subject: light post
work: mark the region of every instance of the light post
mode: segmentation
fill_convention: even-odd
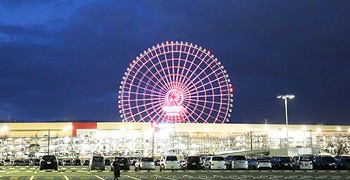
[[[282,99],[284,100],[285,110],[285,115],[286,131],[287,147],[289,146],[289,142],[288,129],[288,110],[287,105],[288,99],[292,99],[296,96],[294,95],[281,95],[277,96],[278,99]]]

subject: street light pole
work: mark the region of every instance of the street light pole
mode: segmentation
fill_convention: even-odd
[[[277,96],[278,99],[282,99],[284,100],[285,110],[285,116],[286,130],[287,146],[289,146],[289,142],[288,127],[288,104],[287,106],[288,102],[288,99],[292,99],[296,96],[294,95],[281,95]]]

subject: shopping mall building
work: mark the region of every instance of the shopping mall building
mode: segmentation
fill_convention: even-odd
[[[237,153],[256,154],[263,153],[269,155],[298,153],[301,148],[304,153],[311,153],[315,154],[324,153],[336,154],[337,150],[342,149],[346,154],[348,151],[348,142],[350,131],[350,126],[320,125],[290,125],[286,128],[285,124],[208,124],[188,123],[160,124],[152,127],[151,123],[102,122],[57,122],[53,123],[0,123],[1,134],[0,142],[1,157],[17,157],[38,156],[49,153],[65,157],[89,157],[95,153],[111,156],[119,155],[124,156],[158,156],[162,154],[173,153],[181,155],[192,154],[214,154]]]

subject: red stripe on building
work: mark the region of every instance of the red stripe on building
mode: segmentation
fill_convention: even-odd
[[[97,129],[97,122],[72,122],[72,136],[76,136],[77,134],[77,129]]]

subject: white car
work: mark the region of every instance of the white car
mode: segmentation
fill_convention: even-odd
[[[231,166],[233,170],[234,169],[248,169],[248,162],[245,156],[237,156],[233,157]]]
[[[299,162],[299,169],[304,170],[311,170],[313,169],[313,165],[311,156],[301,156]]]
[[[135,171],[144,170],[149,170],[147,171],[154,170],[155,170],[155,162],[153,158],[149,157],[143,157],[139,159],[135,164]]]
[[[271,161],[267,159],[257,159],[257,167],[255,168],[260,169],[271,169],[272,167]]]
[[[176,155],[165,155],[167,156],[162,156],[160,160],[160,171],[166,170],[170,170],[174,171],[175,170],[179,170],[180,168],[180,163]]]
[[[222,156],[211,156],[209,157],[208,158],[206,164],[206,168],[209,169],[226,169],[225,160],[226,159]]]

